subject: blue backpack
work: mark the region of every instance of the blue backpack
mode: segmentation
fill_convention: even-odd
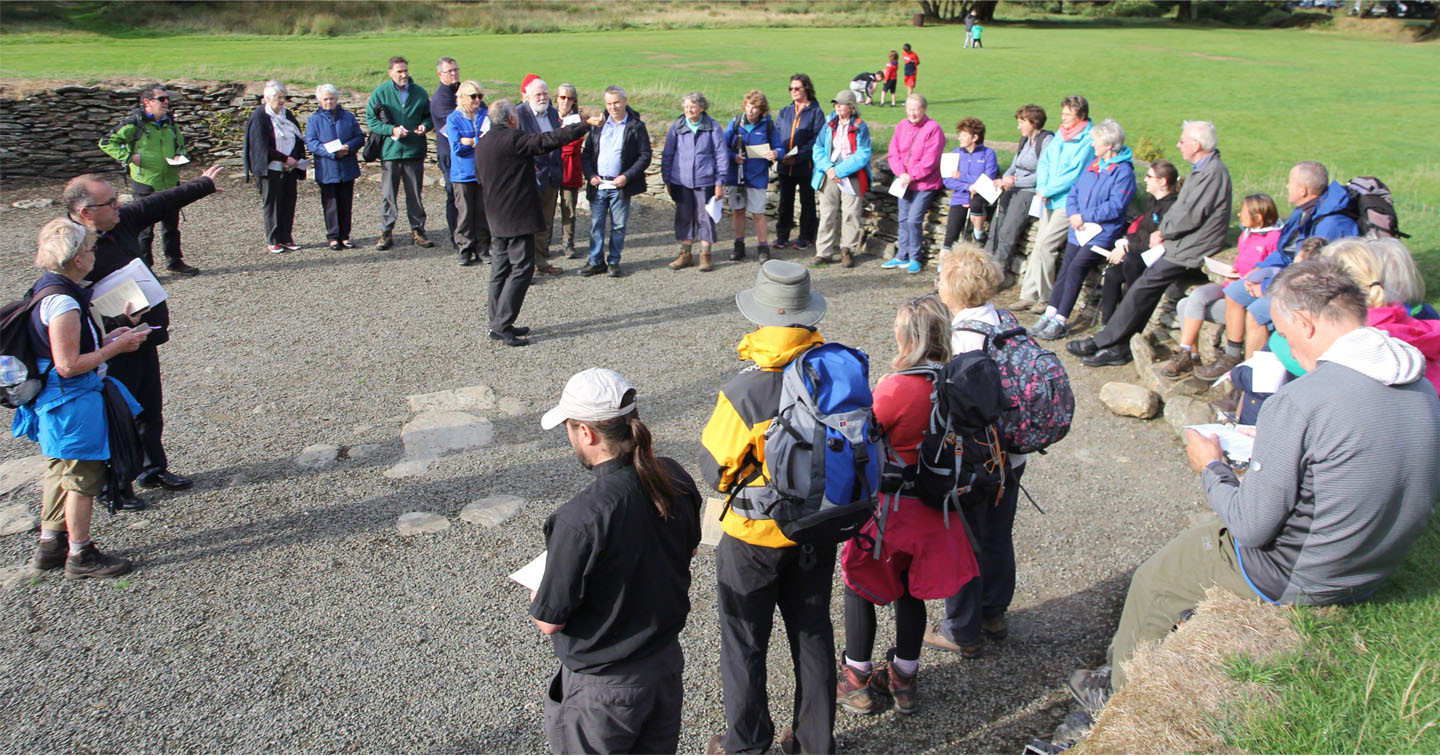
[[[881,458],[868,374],[868,358],[863,352],[837,343],[825,343],[810,349],[784,368],[778,414],[765,431],[765,458],[773,478],[766,483],[775,495],[759,512],[731,504],[740,515],[773,518],[786,538],[801,544],[840,543],[856,535],[873,514],[878,498]]]

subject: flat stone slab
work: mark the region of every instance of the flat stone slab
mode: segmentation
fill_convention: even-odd
[[[450,527],[449,519],[434,513],[417,511],[404,513],[398,518],[397,527],[400,535],[415,535],[442,532]]]
[[[0,568],[0,590],[10,590],[44,573],[30,567],[27,562],[17,566]]]
[[[347,451],[348,458],[354,461],[362,462],[375,460],[385,454],[385,446],[382,444],[360,444],[349,447]]]
[[[524,402],[516,398],[510,397],[503,397],[498,400],[497,405],[498,409],[507,416],[513,416],[521,414],[526,411],[527,408]]]
[[[483,498],[466,505],[459,513],[460,519],[473,524],[479,524],[489,527],[497,527],[516,513],[526,500],[516,496],[504,494],[499,494]]]
[[[13,202],[11,206],[18,209],[39,209],[51,207],[55,204],[52,199],[44,198],[21,200]]]
[[[30,512],[26,504],[22,503],[16,503],[0,510],[0,536],[6,536],[29,532],[39,527],[39,517]]]
[[[335,462],[339,455],[339,447],[332,444],[317,444],[306,447],[294,460],[294,464],[303,469],[314,470],[322,468]]]
[[[486,410],[493,408],[497,402],[493,389],[484,385],[466,387],[424,394],[412,395],[406,398],[410,408],[413,412]]]
[[[416,459],[406,459],[386,470],[382,473],[384,477],[394,479],[418,476],[426,472],[435,460],[435,457]]]
[[[0,463],[0,496],[8,495],[26,486],[37,483],[41,480],[48,465],[47,458],[42,455],[34,455],[27,457],[10,460]]]
[[[402,433],[406,459],[433,458],[455,451],[460,451],[487,446],[493,439],[493,425],[487,420],[464,412],[448,411],[424,411],[405,424]]]

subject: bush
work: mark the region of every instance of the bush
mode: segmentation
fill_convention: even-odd
[[[331,13],[320,13],[311,18],[309,25],[309,33],[316,36],[334,37],[339,33],[341,25],[341,21],[339,17]]]
[[[1117,2],[1089,4],[1081,7],[1080,14],[1087,16],[1101,18],[1158,18],[1163,16],[1166,10],[1157,3],[1149,0],[1118,0]]]
[[[1141,137],[1132,147],[1132,152],[1135,158],[1146,162],[1150,162],[1164,157],[1164,150],[1160,142],[1150,136],[1146,135]]]

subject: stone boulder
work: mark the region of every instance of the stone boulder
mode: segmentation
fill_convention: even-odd
[[[1099,397],[1101,402],[1114,413],[1121,416],[1151,419],[1161,412],[1162,400],[1159,394],[1144,387],[1133,384],[1118,382],[1108,382],[1102,386]]]

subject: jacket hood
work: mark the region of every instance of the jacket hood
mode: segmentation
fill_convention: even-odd
[[[1383,384],[1392,386],[1413,384],[1425,375],[1425,357],[1419,349],[1376,328],[1366,327],[1356,329],[1339,337],[1318,360],[1324,362],[1332,362],[1349,368]]]
[[[1440,360],[1440,321],[1422,320],[1411,317],[1404,305],[1396,303],[1382,307],[1369,309],[1367,324],[1380,329],[1392,336],[1416,348],[1430,361]]]
[[[1343,185],[1333,180],[1316,205],[1316,217],[1339,213],[1346,210],[1350,203],[1350,195]]]
[[[773,370],[782,368],[810,347],[823,343],[824,340],[818,332],[807,328],[764,326],[746,335],[737,346],[737,352],[742,360],[752,361],[762,369]]]
[[[1130,146],[1123,146],[1113,158],[1107,159],[1096,158],[1094,165],[1099,170],[1109,170],[1111,166],[1121,163],[1131,163],[1133,159],[1133,154]]]

